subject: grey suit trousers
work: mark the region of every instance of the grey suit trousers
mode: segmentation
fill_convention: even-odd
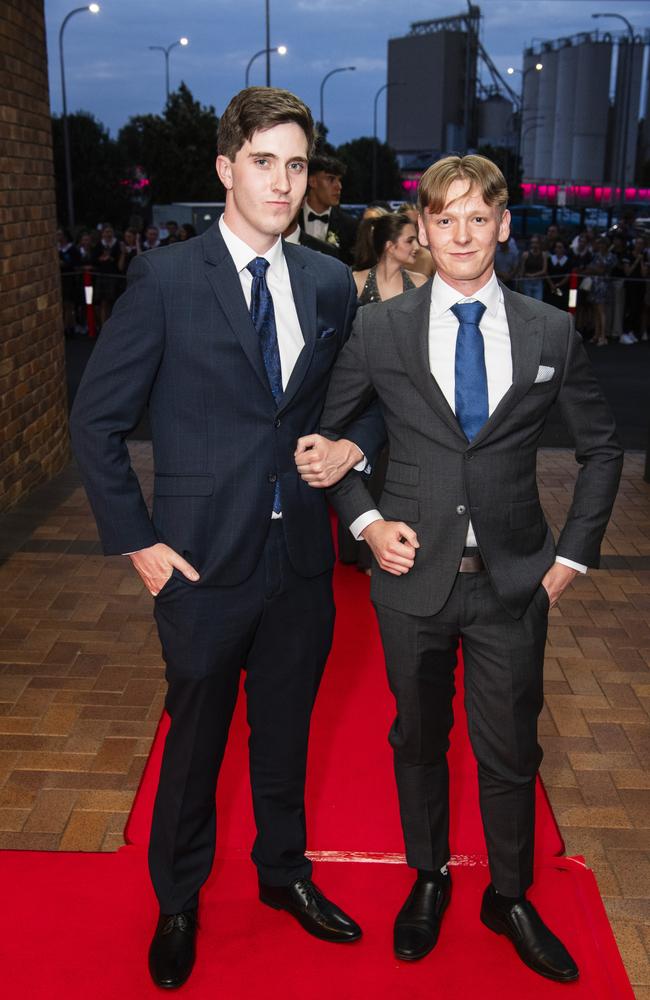
[[[458,574],[448,601],[437,614],[420,618],[375,603],[385,654],[389,683],[397,704],[397,715],[390,732],[408,865],[418,869],[437,870],[449,860],[449,774],[446,756],[453,722],[454,668],[460,639],[464,662],[465,702],[471,745],[478,764],[480,804],[492,882],[501,894],[518,897],[532,884],[535,804],[535,779],[543,755],[537,740],[537,720],[543,704],[543,666],[549,604],[545,589],[540,586],[522,617],[515,620],[500,604],[486,572]]]

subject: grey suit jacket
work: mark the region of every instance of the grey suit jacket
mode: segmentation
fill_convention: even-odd
[[[477,436],[469,444],[429,368],[428,341],[431,281],[416,290],[382,303],[365,306],[358,312],[353,331],[333,370],[321,423],[322,433],[333,437],[377,395],[389,435],[390,461],[379,509],[386,519],[404,521],[416,530],[420,544],[412,571],[398,578],[375,568],[371,590],[373,601],[416,616],[434,615],[444,605],[456,576],[471,517],[480,550],[500,600],[512,617],[521,617],[556,553],[556,546],[540,504],[536,476],[537,448],[549,410],[556,401],[573,437],[580,470],[571,507],[557,545],[557,554],[591,567],[599,565],[599,549],[616,494],[623,456],[611,416],[570,315],[503,287],[513,360],[513,383]],[[346,526],[375,506],[360,475],[348,474],[328,495]],[[555,369],[550,380],[535,383],[540,365]]]

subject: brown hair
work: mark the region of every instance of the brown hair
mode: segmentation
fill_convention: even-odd
[[[309,109],[300,99],[288,91],[276,88],[260,87],[248,87],[233,97],[220,119],[218,130],[218,153],[233,161],[246,141],[250,141],[255,132],[269,129],[279,124],[296,123],[303,131],[307,139],[309,157],[313,152],[315,139],[313,118]]]
[[[450,186],[455,180],[468,180],[468,192],[474,187],[478,188],[485,203],[491,206],[497,206],[503,211],[507,205],[508,193],[506,181],[500,169],[491,160],[479,155],[472,154],[464,156],[449,156],[439,160],[427,169],[421,178],[418,190],[418,206],[422,214],[425,210],[437,214],[443,211]]]

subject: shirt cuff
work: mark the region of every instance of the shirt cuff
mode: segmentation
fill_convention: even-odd
[[[575,570],[582,574],[586,574],[588,567],[568,559],[560,556],[556,556],[556,563],[559,563]]]
[[[353,471],[355,471],[369,475],[372,470],[372,468],[365,455],[362,454],[362,459],[353,467]]]
[[[383,520],[382,516],[378,510],[374,509],[364,513],[354,520],[350,526],[350,530],[356,541],[362,541],[362,531],[370,524],[377,520]]]

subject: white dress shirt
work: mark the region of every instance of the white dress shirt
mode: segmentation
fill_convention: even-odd
[[[326,242],[329,225],[329,221],[325,222],[314,220],[308,222],[308,214],[315,211],[309,205],[306,199],[303,205],[303,228],[308,234],[321,240]],[[331,209],[327,209],[323,212],[317,212],[316,214],[329,216]]]
[[[502,291],[494,272],[485,284],[470,297],[463,297],[436,273],[432,285],[428,343],[430,369],[451,409],[455,414],[455,354],[459,323],[450,308],[458,303],[480,301],[486,308],[479,325],[483,338],[488,391],[488,411],[491,416],[512,383],[512,359],[510,337]],[[349,528],[358,541],[365,527],[382,517],[378,510],[364,512]],[[587,567],[558,555],[555,560],[585,574]],[[470,520],[468,527],[466,547],[477,547],[476,537]]]

